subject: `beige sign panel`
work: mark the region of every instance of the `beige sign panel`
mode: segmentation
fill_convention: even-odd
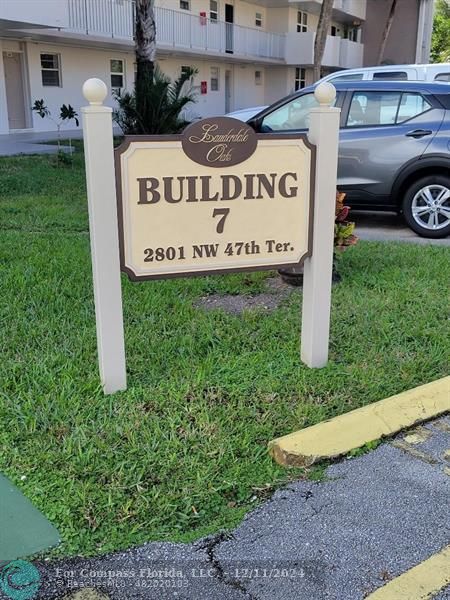
[[[129,137],[116,152],[116,167],[118,198],[119,238],[122,270],[133,280],[243,270],[270,269],[299,263],[310,254],[314,183],[313,179],[314,149],[304,136],[284,136],[266,134],[258,136],[250,155],[238,164],[227,165],[233,158],[233,148],[218,149],[213,145],[220,139],[211,135],[210,147],[196,160],[195,151],[189,151],[191,158],[183,150],[183,136],[161,137]],[[216,162],[221,161],[221,167],[208,165],[209,156]]]

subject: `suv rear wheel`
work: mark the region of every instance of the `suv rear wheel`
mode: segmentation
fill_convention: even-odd
[[[406,221],[410,228],[421,236],[431,238],[441,238],[450,234],[450,177],[442,175],[431,175],[423,178],[415,182],[406,192],[403,203],[403,213]]]

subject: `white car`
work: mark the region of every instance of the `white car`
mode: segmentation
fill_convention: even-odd
[[[332,73],[322,78],[320,82],[326,81],[330,82],[343,81],[378,81],[382,80],[397,81],[416,81],[439,82],[447,83],[450,82],[450,63],[437,63],[435,64],[417,64],[389,65],[377,66],[343,70]]]

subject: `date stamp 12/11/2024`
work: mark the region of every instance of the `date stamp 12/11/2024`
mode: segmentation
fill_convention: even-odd
[[[51,578],[54,585],[71,589],[91,587],[112,588],[121,588],[130,587],[146,589],[188,589],[194,580],[205,580],[218,578],[218,570],[215,566],[207,567],[192,566],[188,567],[172,567],[156,568],[147,566],[136,569],[91,569],[87,568],[75,569],[69,569],[55,568]],[[220,576],[231,580],[252,579],[301,579],[305,577],[305,570],[297,566],[280,567],[262,566],[246,566],[239,564],[232,564],[220,571]]]

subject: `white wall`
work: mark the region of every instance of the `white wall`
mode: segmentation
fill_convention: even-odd
[[[57,118],[61,104],[71,104],[80,115],[80,108],[87,103],[82,94],[82,86],[85,80],[91,77],[98,77],[103,79],[110,88],[110,59],[116,58],[125,60],[125,74],[127,88],[132,89],[134,78],[134,56],[132,52],[127,53],[114,51],[83,48],[75,48],[53,44],[29,42],[27,48],[29,71],[31,105],[37,99],[44,99],[53,116]],[[40,53],[59,53],[61,62],[61,87],[48,87],[42,85],[40,59]],[[48,131],[54,128],[52,123],[48,119],[44,119],[33,113],[33,126],[36,131]],[[114,102],[110,94],[105,102],[112,106]],[[65,129],[71,127],[67,125]]]
[[[293,70],[285,67],[272,67],[266,69],[266,74],[264,104],[269,105],[280,99],[289,93],[290,89],[294,85],[294,81],[289,77],[289,72]]]
[[[29,42],[25,45],[29,68],[30,105],[36,100],[43,99],[54,117],[58,116],[61,104],[71,104],[80,115],[80,108],[86,104],[81,89],[85,80],[91,77],[100,77],[110,88],[110,59],[117,58],[125,61],[125,81],[127,89],[132,90],[134,82],[134,54],[130,52],[122,52],[94,49],[69,47],[56,44]],[[266,81],[265,66],[249,64],[228,64],[220,61],[165,57],[161,56],[158,61],[161,68],[172,80],[180,75],[182,66],[191,66],[197,68],[198,72],[193,81],[197,101],[187,107],[188,117],[223,115],[225,111],[225,71],[230,70],[232,79],[232,89],[231,110],[266,104],[265,90],[270,81]],[[48,87],[42,85],[40,61],[40,53],[58,53],[61,61],[61,87]],[[46,131],[54,129],[52,122],[33,113],[32,118],[34,131]],[[211,91],[211,66],[219,69],[219,91]],[[262,72],[262,85],[256,85],[255,73],[257,70]],[[207,81],[207,94],[200,94],[202,81]],[[114,99],[109,95],[105,103],[114,107]],[[68,123],[63,129],[69,129],[75,127],[74,123]],[[2,131],[8,132],[7,117]],[[0,98],[2,77],[0,71]],[[274,93],[279,95],[279,89]]]
[[[159,64],[162,70],[173,79],[179,76],[182,65],[193,66],[199,70],[194,79],[194,84],[197,93],[196,97],[197,101],[188,107],[189,117],[223,115],[225,111],[225,71],[231,71],[231,105],[230,110],[235,110],[265,104],[265,70],[263,66],[250,64],[230,64],[218,61],[183,60],[170,58],[161,60],[160,56]],[[219,68],[219,91],[211,91],[211,67]],[[256,85],[255,76],[255,71],[262,71],[262,85]],[[201,94],[201,81],[207,81],[207,94]]]

